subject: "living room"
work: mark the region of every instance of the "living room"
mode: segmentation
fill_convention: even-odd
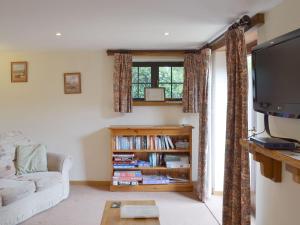
[[[265,225],[299,225],[299,187],[297,181],[297,162],[280,161],[280,175],[275,176],[275,163],[264,155],[261,159],[246,143],[229,146],[230,135],[245,139],[251,135],[266,135],[263,114],[257,111],[253,97],[251,53],[262,44],[300,28],[299,4],[298,0],[212,1],[128,1],[124,2],[95,0],[27,1],[0,1],[0,22],[2,29],[0,37],[0,154],[0,179],[0,225],[16,224],[31,225],[126,224],[160,224],[164,225],[205,224],[244,225],[248,224]],[[136,223],[117,215],[119,223],[110,221],[111,201],[116,204],[116,210],[123,210],[123,201],[140,201],[152,201],[148,209],[156,218],[140,219]],[[270,129],[275,136],[299,140],[299,120],[269,115]],[[240,175],[245,173],[234,161],[245,167],[245,160],[231,153],[230,148],[250,157],[248,179]],[[118,171],[137,172],[144,180],[135,179],[128,183],[116,177]],[[231,62],[234,54],[238,51],[234,44],[243,43],[242,62]],[[234,74],[244,85],[249,84],[245,92],[229,80],[230,74]],[[239,115],[247,116],[247,127],[230,129],[230,122],[245,123]],[[228,101],[233,90],[242,92],[233,97],[243,101],[247,98],[248,110],[238,101]],[[243,39],[230,42],[230,31],[241,31]],[[179,168],[170,163],[175,158],[185,161]],[[233,173],[240,177],[236,184],[230,176],[229,166]],[[244,68],[237,72],[233,70],[235,63]],[[228,109],[242,109],[230,114]],[[268,164],[274,169],[268,174]],[[236,202],[231,196],[239,196]],[[120,167],[118,160],[125,161]],[[144,207],[135,207],[136,212]]]

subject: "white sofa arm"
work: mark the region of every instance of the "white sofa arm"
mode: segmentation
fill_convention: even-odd
[[[47,153],[47,158],[48,170],[51,171],[56,171],[60,172],[64,174],[64,173],[68,173],[71,168],[72,165],[71,158],[70,156],[62,155],[64,154],[51,153]]]
[[[68,197],[69,193],[70,186],[69,181],[69,171],[71,168],[72,164],[71,157],[60,154],[54,153],[47,153],[47,159],[48,167],[48,171],[56,171],[61,173],[62,175],[63,184],[64,188],[64,198],[66,199]]]

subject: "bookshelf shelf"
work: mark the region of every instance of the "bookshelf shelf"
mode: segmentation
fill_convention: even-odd
[[[135,171],[140,170],[188,170],[191,168],[169,168],[161,166],[162,167],[144,167],[128,168],[124,169],[120,168],[113,168],[113,170],[131,170]]]
[[[192,178],[192,131],[193,127],[188,125],[175,125],[173,126],[113,126],[109,127],[111,134],[111,167],[112,181],[110,187],[111,191],[193,191]],[[135,171],[139,171],[143,181],[139,180],[137,185],[133,185],[131,181],[129,185],[122,185],[120,177],[114,177],[115,173],[138,173]],[[132,161],[150,163],[155,162],[155,165],[142,167],[140,163],[138,167],[132,168],[114,168],[114,165],[119,165],[124,163],[126,161],[119,161],[115,158],[123,158],[119,155],[127,155],[135,158],[126,163],[132,163]],[[145,184],[147,176],[153,177],[166,177],[169,179],[184,179],[185,182],[158,184]],[[188,167],[182,167],[170,168],[168,158],[166,157],[184,158],[190,166]],[[179,145],[180,142],[188,143],[188,145]],[[150,160],[153,155],[154,159]]]
[[[179,149],[163,150],[154,150],[156,149],[149,150],[145,149],[137,150],[115,150],[115,149],[111,152],[116,153],[156,153],[154,152],[161,153],[187,153],[191,150],[183,149]]]
[[[129,192],[133,191],[140,192],[161,192],[166,191],[185,192],[190,192],[193,188],[193,184],[191,183],[178,183],[178,184],[158,185],[147,185],[127,186],[117,186],[111,185],[110,187],[110,191],[116,191]]]

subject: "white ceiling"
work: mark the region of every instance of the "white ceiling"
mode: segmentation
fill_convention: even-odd
[[[107,49],[187,49],[199,47],[205,42],[225,29],[233,20],[246,13],[250,15],[267,10],[282,0],[0,0],[0,50],[59,50],[74,49],[78,50],[85,49],[94,50]],[[61,38],[56,36],[56,32],[62,32]],[[169,32],[170,36],[164,36],[164,32]]]

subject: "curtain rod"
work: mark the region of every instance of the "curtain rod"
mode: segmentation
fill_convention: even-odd
[[[258,27],[264,24],[265,20],[265,17],[263,13],[259,13],[254,16],[250,18],[249,16],[243,16],[238,22],[234,23],[230,26],[229,25],[229,29],[233,29],[237,27],[238,26],[245,26],[245,32],[246,32],[255,27]],[[225,46],[225,35],[226,31],[220,35],[216,38],[207,44],[203,46],[200,50],[204,49],[205,48],[210,48],[213,50],[215,50]]]
[[[182,56],[187,53],[196,53],[200,51],[205,48],[210,48],[213,50],[215,50],[225,46],[225,32],[219,36],[212,41],[205,45],[199,49],[189,49],[181,50],[183,49],[171,50],[140,50],[118,49],[114,50],[112,49],[108,49],[107,51],[107,55],[110,56],[114,55],[116,53],[129,53],[133,55],[134,56]],[[265,21],[264,13],[260,13],[250,18],[249,16],[243,16],[238,22],[234,23],[230,26],[229,25],[229,29],[235,28],[237,26],[245,26],[245,32],[246,32],[255,27],[257,27],[263,25]]]

